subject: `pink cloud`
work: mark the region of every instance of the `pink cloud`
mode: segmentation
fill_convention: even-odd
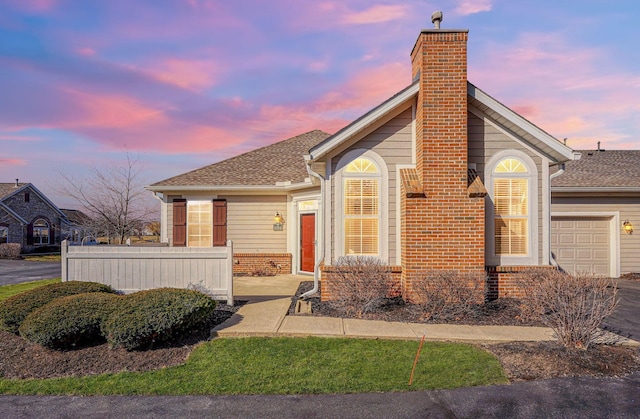
[[[357,12],[347,12],[341,19],[342,23],[354,25],[380,23],[387,22],[404,18],[407,14],[407,6],[403,5],[375,5],[365,10]]]
[[[79,47],[76,51],[79,55],[86,56],[92,56],[96,54],[96,52],[94,49],[87,47],[81,47],[80,49]]]
[[[0,158],[0,166],[6,166],[4,165],[11,166],[21,166],[26,165],[26,161],[22,159],[8,158]]]
[[[511,43],[489,45],[478,64],[473,65],[469,70],[471,80],[481,88],[557,138],[569,137],[568,145],[575,148],[594,148],[597,140],[606,141],[608,148],[621,148],[633,142],[627,135],[622,134],[621,125],[628,125],[640,111],[640,104],[637,100],[637,91],[640,86],[640,77],[607,67],[607,52],[594,47],[577,46],[567,41],[563,35],[551,33],[524,35]],[[631,122],[639,129],[638,122]]]
[[[460,0],[454,11],[456,13],[464,16],[482,12],[490,11],[492,8],[492,0]]]
[[[150,73],[160,81],[176,85],[180,87],[197,91],[211,87],[215,84],[218,71],[218,64],[212,60],[189,60],[173,58],[169,58],[146,67],[154,69]]]
[[[55,8],[57,4],[57,0],[10,0],[10,2],[16,7],[33,12],[47,12]]]
[[[13,135],[0,135],[0,141],[38,141],[43,140],[40,138],[35,136]]]

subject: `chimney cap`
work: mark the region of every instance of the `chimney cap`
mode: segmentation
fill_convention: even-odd
[[[443,19],[443,15],[442,11],[436,11],[432,13],[431,19],[435,29],[440,29],[440,23],[441,23]]]

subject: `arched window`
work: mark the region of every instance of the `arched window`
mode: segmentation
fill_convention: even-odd
[[[494,223],[495,255],[525,256],[529,254],[528,242],[529,234],[529,204],[530,194],[527,167],[519,159],[511,157],[500,160],[495,167],[493,173]]]
[[[345,166],[343,173],[343,204],[344,226],[343,248],[346,255],[380,255],[380,192],[381,174],[380,170],[373,161],[365,157],[358,157]]]
[[[49,244],[50,228],[49,224],[46,220],[42,219],[37,219],[33,224],[33,245]]]

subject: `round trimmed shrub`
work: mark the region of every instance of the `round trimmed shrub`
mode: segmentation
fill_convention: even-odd
[[[88,345],[92,345],[107,342],[102,332],[102,325],[116,307],[116,302],[123,297],[114,294],[101,292],[92,292],[59,298],[31,312],[25,319],[19,329],[20,336],[31,341],[51,349],[64,350]]]
[[[117,308],[105,323],[104,328],[109,344],[114,347],[123,347],[128,350],[145,349],[157,343],[180,339],[191,329],[210,319],[214,312],[217,303],[210,297],[202,293],[192,290],[168,288],[161,288],[138,292],[120,298],[117,304]]]
[[[24,320],[30,313],[39,308],[58,298],[79,294],[96,292],[107,293],[112,293],[116,292],[110,286],[92,282],[71,281],[69,282],[62,282],[39,287],[10,297],[0,302],[0,330],[5,330],[14,333],[18,333],[19,328]]]

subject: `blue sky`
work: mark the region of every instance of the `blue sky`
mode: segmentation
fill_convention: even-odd
[[[102,167],[122,161],[126,152],[139,156],[149,183],[317,128],[332,133],[410,83],[410,52],[421,28],[431,28],[430,16],[435,9],[444,11],[443,28],[469,28],[469,80],[557,138],[568,138],[568,145],[576,149],[595,148],[597,140],[610,149],[640,149],[640,58],[636,44],[640,36],[638,0],[533,1],[489,0],[399,1],[353,0],[334,1],[278,0],[0,0],[0,182],[30,181],[62,207],[74,206],[54,191],[58,170],[81,178],[91,165]]]

